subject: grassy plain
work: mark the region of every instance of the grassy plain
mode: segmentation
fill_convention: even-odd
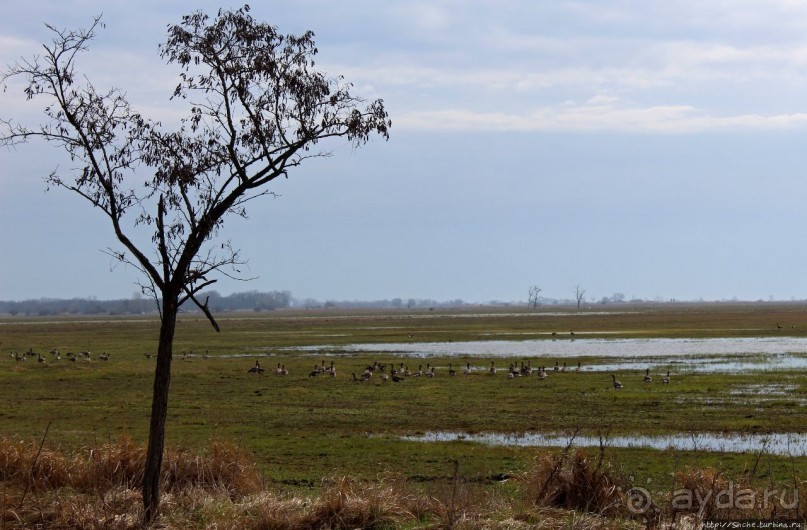
[[[427,443],[404,441],[401,436],[434,431],[575,433],[604,437],[633,434],[805,432],[807,379],[802,371],[791,370],[748,373],[686,373],[666,385],[641,383],[644,365],[615,372],[626,388],[616,392],[607,373],[592,371],[508,380],[502,371],[492,377],[484,371],[494,359],[499,367],[526,359],[443,357],[413,358],[387,353],[347,354],[340,349],[347,344],[364,343],[547,339],[566,340],[572,330],[578,338],[807,336],[807,306],[796,303],[600,306],[578,312],[574,308],[546,307],[538,311],[485,307],[458,310],[376,311],[288,311],[219,315],[222,332],[216,334],[202,316],[184,314],[177,331],[166,444],[182,450],[203,451],[215,440],[229,441],[251,452],[266,482],[291,490],[320,486],[323,477],[349,476],[367,481],[388,475],[424,485],[451,479],[455,460],[462,475],[481,484],[502,485],[502,480],[525,469],[538,450],[534,448],[489,446],[465,442]],[[0,394],[5,402],[0,413],[3,437],[38,441],[48,425],[47,445],[72,450],[94,447],[127,433],[138,443],[146,440],[151,392],[157,325],[155,317],[118,317],[0,318]],[[690,467],[714,467],[737,475],[754,467],[757,476],[775,483],[807,475],[807,459],[762,454],[608,448],[608,458],[637,483],[652,483],[660,489],[673,487],[674,472]],[[365,383],[351,383],[351,374],[374,362],[405,364],[412,369],[427,362],[436,367],[435,378],[409,378],[404,382],[382,384],[377,376]],[[741,395],[750,382],[756,385],[787,385],[788,393],[761,400]],[[336,362],[337,377],[308,377],[312,367],[323,359]],[[477,369],[473,375],[448,377],[448,364],[463,365],[468,361]],[[47,362],[15,361],[9,354],[30,351],[42,353]],[[331,344],[328,357],[286,348]],[[92,351],[92,361],[69,362],[66,352]],[[579,359],[586,366],[610,361],[590,357],[564,358],[574,367]],[[268,371],[261,377],[246,371],[258,359]],[[290,375],[281,378],[270,373],[278,363],[285,365]],[[554,358],[533,359],[534,364],[554,365]],[[58,362],[48,352],[54,348],[63,355]],[[108,362],[97,359],[103,351],[112,354]]]

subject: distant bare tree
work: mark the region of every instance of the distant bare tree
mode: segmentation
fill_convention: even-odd
[[[579,284],[575,286],[575,297],[577,305],[577,309],[579,310],[584,299],[584,298],[586,291]]]
[[[315,43],[311,31],[298,36],[280,34],[273,26],[253,20],[246,5],[237,11],[220,10],[214,19],[199,11],[184,17],[179,24],[169,26],[167,40],[159,47],[162,58],[181,67],[180,82],[173,91],[173,98],[188,102],[188,113],[177,130],[169,130],[135,112],[121,89],[99,90],[75,69],[78,55],[85,51],[101,25],[99,16],[87,30],[67,31],[48,26],[54,36],[41,55],[11,65],[0,77],[4,86],[11,77],[24,77],[26,99],[45,99],[45,124],[30,126],[1,120],[0,145],[11,146],[32,139],[43,139],[67,150],[73,167],[64,174],[58,169],[46,178],[47,187],[69,189],[98,209],[110,224],[121,248],[108,250],[114,258],[137,268],[145,279],[140,288],[154,298],[160,311],[161,324],[158,341],[148,445],[143,484],[144,521],[147,527],[159,512],[159,481],[164,444],[173,343],[179,309],[188,300],[199,306],[216,330],[220,329],[205,301],[198,299],[198,292],[216,282],[215,273],[242,280],[239,267],[244,262],[229,241],[213,243],[227,216],[246,217],[246,203],[271,193],[268,184],[308,159],[331,155],[316,145],[325,139],[344,138],[357,148],[376,133],[386,138],[391,124],[381,99],[368,103],[350,94],[351,85],[314,69]]]
[[[528,307],[535,309],[539,305],[540,299],[540,292],[542,292],[541,288],[537,286],[533,286],[529,288]]]

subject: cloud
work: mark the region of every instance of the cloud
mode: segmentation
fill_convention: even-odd
[[[478,112],[459,109],[435,111],[411,111],[396,117],[396,127],[411,130],[478,132],[608,132],[631,133],[703,133],[740,130],[753,131],[767,131],[807,127],[807,113],[781,114],[777,115],[745,114],[726,116],[708,115],[686,105],[655,106],[642,108],[621,108],[610,105],[605,99],[593,98],[595,104],[575,105],[566,104],[551,108],[540,108],[524,114],[514,114],[498,112]]]

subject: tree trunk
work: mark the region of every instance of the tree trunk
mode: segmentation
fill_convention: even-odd
[[[153,389],[152,407],[147,454],[145,465],[143,484],[144,525],[149,527],[159,513],[160,495],[160,479],[165,437],[165,424],[167,412],[173,342],[177,316],[177,297],[163,293],[162,316]]]

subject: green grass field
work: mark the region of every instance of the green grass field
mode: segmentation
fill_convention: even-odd
[[[455,460],[463,477],[499,488],[502,480],[525,469],[540,448],[483,445],[469,442],[426,443],[401,440],[401,436],[436,431],[513,433],[532,432],[571,433],[608,437],[634,434],[725,433],[805,433],[807,379],[802,370],[676,374],[666,386],[657,372],[652,384],[643,384],[644,364],[614,372],[626,387],[615,391],[608,371],[554,372],[543,382],[534,376],[508,380],[503,370],[508,363],[528,360],[478,357],[405,357],[386,352],[357,354],[341,351],[343,345],[361,343],[552,339],[554,333],[592,338],[669,337],[748,337],[807,336],[807,306],[792,304],[703,304],[598,308],[561,315],[556,307],[535,312],[512,308],[397,312],[299,311],[219,315],[222,333],[215,333],[203,318],[185,314],[178,327],[167,427],[167,445],[178,450],[203,451],[216,439],[232,442],[252,453],[266,482],[291,491],[319,486],[324,477],[348,476],[369,481],[388,475],[424,485],[451,478]],[[49,423],[47,445],[71,450],[93,447],[127,434],[139,443],[146,439],[149,417],[157,321],[147,317],[15,318],[0,319],[0,391],[5,405],[0,411],[3,437],[39,441]],[[807,458],[766,454],[761,448],[744,453],[607,448],[607,456],[625,476],[661,489],[673,487],[675,471],[710,466],[731,474],[741,474],[754,467],[756,476],[775,483],[807,475]],[[410,377],[404,382],[383,384],[377,375],[359,384],[350,379],[375,362],[405,364],[412,370],[427,363],[435,367],[435,377]],[[743,394],[750,384],[764,386],[785,385],[786,391],[764,398]],[[337,376],[308,377],[312,368],[323,361],[336,363]],[[561,360],[590,367],[611,360],[580,356]],[[449,362],[457,369],[469,362],[475,367],[473,375],[448,376]],[[287,348],[329,345],[327,356]],[[91,360],[71,362],[66,353],[92,351]],[[17,362],[11,355],[31,351],[43,354],[44,363],[35,356]],[[246,372],[258,359],[267,371],[263,376]],[[286,377],[271,374],[278,362],[290,371]],[[495,377],[486,373],[492,359],[500,369]],[[531,361],[552,367],[554,358]],[[111,354],[108,362],[98,359],[103,352]],[[59,350],[61,361],[48,352]]]

